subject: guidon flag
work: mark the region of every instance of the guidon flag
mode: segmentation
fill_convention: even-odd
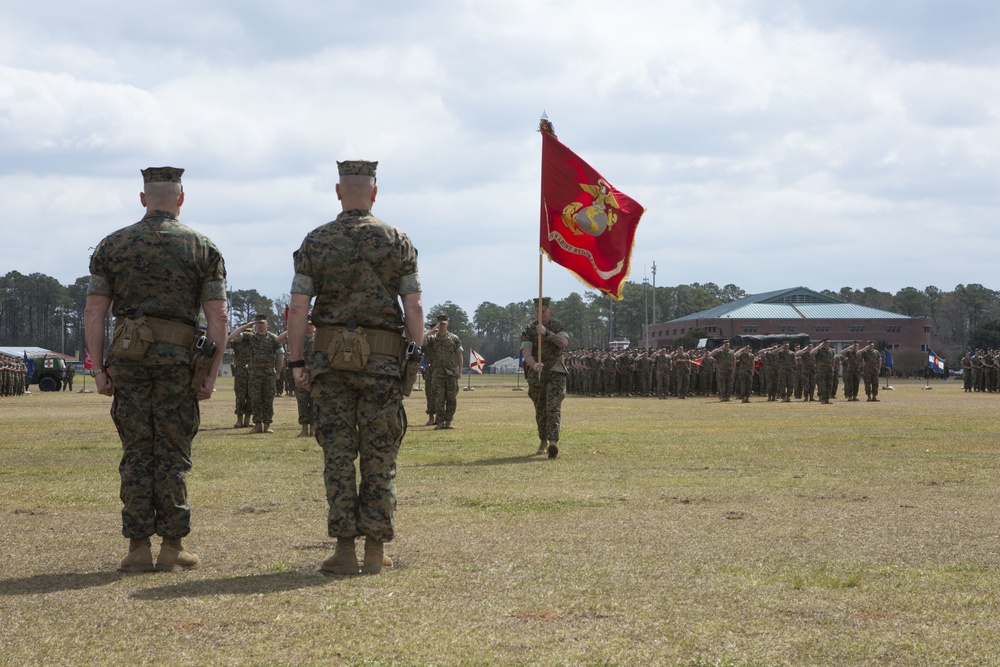
[[[469,369],[482,374],[482,370],[485,364],[485,359],[474,350],[470,348],[470,354]]]
[[[92,358],[88,350],[85,349],[84,352],[85,357],[84,362],[84,369],[88,371],[93,368],[93,363]]]
[[[927,366],[938,373],[944,373],[945,367],[945,360],[936,355],[932,349],[928,349],[928,357]]]
[[[550,260],[568,269],[585,283],[617,300],[621,300],[623,285],[629,273],[631,256],[637,226],[645,210],[638,202],[615,188],[598,172],[558,140],[549,121],[543,117],[539,127],[543,140],[542,149],[540,247]]]

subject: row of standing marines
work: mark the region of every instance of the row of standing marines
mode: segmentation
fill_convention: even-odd
[[[754,351],[747,345],[733,351],[727,341],[712,351],[661,348],[653,351],[576,350],[566,354],[565,363],[568,370],[569,394],[594,396],[655,396],[659,398],[718,395],[721,401],[729,402],[734,396],[745,404],[753,394],[767,396],[768,401],[790,402],[792,398],[827,403],[836,396],[842,371],[845,399],[856,402],[863,379],[867,401],[877,402],[882,356],[872,340],[865,345],[855,342],[837,354],[826,338],[818,344],[792,347],[788,342]]]
[[[130,543],[118,570],[127,573],[191,570],[202,562],[183,542],[192,529],[186,478],[192,467],[192,441],[200,427],[199,401],[212,398],[226,344],[250,349],[233,370],[245,369],[246,399],[237,406],[237,425],[263,433],[271,431],[275,383],[284,365],[291,369],[296,387],[309,395],[301,420],[304,433],[315,438],[323,453],[323,474],[327,498],[327,533],[337,541],[334,553],[320,564],[320,572],[337,575],[374,574],[394,564],[383,546],[395,537],[397,454],[408,424],[402,401],[415,374],[414,350],[425,343],[424,319],[416,249],[405,233],[371,214],[377,196],[376,161],[338,161],[340,215],[308,233],[294,254],[287,331],[279,336],[267,332],[266,317],[228,331],[224,260],[214,242],[178,220],[185,198],[181,168],[144,168],[140,203],[146,210],[142,219],[103,238],[92,255],[84,319],[87,349],[105,354],[92,371],[98,393],[112,397],[111,415],[123,448],[119,464],[122,534]],[[561,354],[570,340],[563,325],[552,318],[547,298],[537,304],[542,316],[525,330],[521,343],[540,442],[537,453],[557,457],[561,406],[567,381]],[[455,359],[455,379],[461,376],[461,354],[440,323],[427,336],[432,375]],[[440,405],[435,397],[436,426],[449,429],[454,409],[447,390]],[[106,341],[105,326],[109,314],[115,318],[111,341]],[[359,560],[355,540],[364,537],[363,557]],[[152,536],[162,538],[154,561]],[[438,355],[436,337],[449,344]],[[197,328],[203,313],[206,329]]]

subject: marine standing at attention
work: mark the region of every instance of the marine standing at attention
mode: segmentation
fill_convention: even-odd
[[[458,336],[448,331],[449,319],[446,314],[440,314],[433,328],[425,333],[424,344],[424,357],[429,362],[431,370],[430,375],[431,381],[427,389],[433,397],[434,413],[436,417],[436,430],[452,428],[452,422],[457,405],[458,385],[462,375],[463,349],[461,341]]]
[[[247,345],[250,357],[249,369],[249,389],[254,425],[250,433],[273,433],[271,426],[273,420],[276,379],[280,376],[284,358],[284,351],[282,344],[285,334],[280,337],[268,331],[267,314],[258,313],[253,324],[254,332],[243,331],[233,342],[239,342]]]
[[[564,324],[551,317],[550,297],[544,297],[541,301],[541,321],[535,320],[523,330],[521,338],[521,350],[523,354],[526,381],[529,386],[529,394],[534,406],[536,424],[540,442],[536,455],[548,454],[548,458],[556,458],[559,451],[558,445],[561,422],[561,405],[566,393],[566,370],[562,361],[563,350],[569,345],[569,335]],[[542,341],[540,358],[538,346],[539,336]],[[537,298],[535,304],[536,312],[539,305]]]
[[[154,569],[162,571],[187,570],[199,565],[199,557],[185,550],[180,541],[190,533],[190,510],[185,479],[192,466],[191,444],[201,422],[198,401],[212,397],[227,334],[225,271],[222,255],[209,239],[177,221],[184,197],[181,181],[182,169],[164,167],[142,170],[145,185],[139,199],[147,212],[141,221],[113,233],[99,243],[90,261],[91,274],[84,316],[87,346],[97,355],[105,351],[105,317],[111,309],[116,319],[110,354],[93,372],[98,393],[114,397],[111,414],[124,448],[120,466],[123,535],[130,540],[129,551],[118,568],[125,573],[153,571],[150,537],[155,534],[163,538]],[[203,339],[196,328],[200,311],[204,312],[208,329]]]
[[[398,452],[406,427],[400,364],[408,347],[404,330],[415,347],[422,344],[424,322],[416,250],[405,233],[371,215],[377,193],[375,161],[338,161],[340,179],[336,189],[343,211],[335,220],[310,231],[295,254],[289,318],[289,362],[297,385],[311,390],[315,411],[314,434],[324,453],[324,475],[328,504],[328,534],[338,540],[335,553],[321,564],[320,571],[332,574],[358,574],[359,568],[354,539],[366,536],[361,573],[376,574],[393,563],[384,552],[384,544],[394,539],[395,484]],[[310,363],[302,356],[310,302],[315,297],[311,319],[316,328],[314,353]],[[353,460],[360,458],[360,484]]]

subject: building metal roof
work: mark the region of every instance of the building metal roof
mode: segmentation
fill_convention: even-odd
[[[713,308],[681,317],[671,321],[676,322],[705,319],[905,319],[913,319],[908,316],[856,304],[847,303],[839,299],[800,286],[796,287],[748,296]]]

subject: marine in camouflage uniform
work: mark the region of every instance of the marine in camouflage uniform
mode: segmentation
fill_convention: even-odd
[[[301,430],[297,437],[307,437],[315,435],[313,426],[314,416],[314,410],[311,392],[308,388],[299,387],[291,379],[290,386],[294,387],[294,394],[296,399],[298,418],[298,422],[301,426]],[[310,322],[307,327],[303,350],[303,357],[308,363],[313,358],[315,343],[315,326]],[[291,376],[292,370],[286,362],[286,369]]]
[[[551,317],[550,298],[544,297],[541,302],[541,321],[536,320],[523,329],[521,340],[521,350],[523,354],[526,380],[529,387],[529,396],[534,404],[536,425],[540,443],[536,455],[547,453],[549,458],[556,458],[559,451],[558,444],[560,436],[561,416],[561,405],[566,393],[566,371],[562,361],[563,353],[569,342],[569,335],[564,324]],[[535,304],[536,310],[540,307],[537,298]],[[541,350],[537,347],[541,336]]]
[[[316,418],[314,424],[316,438],[323,450],[329,536],[338,538],[336,552],[321,565],[321,572],[350,575],[359,571],[354,541],[360,535],[366,536],[362,573],[377,573],[392,562],[384,553],[384,543],[394,539],[395,482],[397,473],[397,456],[406,428],[401,371],[404,329],[417,346],[423,341],[423,318],[416,250],[405,233],[373,216],[371,211],[377,192],[374,162],[338,162],[340,180],[336,189],[344,210],[335,220],[310,231],[294,255],[295,276],[290,290],[289,347],[296,385],[311,388]],[[359,371],[333,369],[327,350],[331,342],[355,334],[360,327],[372,351]],[[309,367],[305,367],[304,340],[310,302],[315,296],[311,320],[317,327],[315,349]],[[359,471],[353,461],[360,457]]]
[[[249,371],[249,391],[252,409],[254,426],[250,433],[273,433],[271,427],[274,411],[275,385],[283,363],[284,351],[277,335],[267,331],[267,314],[256,314],[253,333],[244,331],[238,339],[247,344],[250,356]]]
[[[237,420],[233,428],[249,427],[251,424],[252,404],[249,391],[249,368],[251,357],[249,342],[245,340],[239,335],[254,325],[252,321],[235,330],[230,336],[229,342],[234,354],[234,361],[232,367],[234,380],[235,402],[235,412]]]
[[[868,341],[866,347],[861,350],[859,354],[865,386],[866,395],[869,402],[878,402],[879,376],[882,364],[882,358],[873,341]]]
[[[801,389],[801,398],[805,401],[815,401],[816,375],[816,362],[812,353],[812,345],[807,345],[795,353],[800,367]]]
[[[190,534],[190,511],[185,478],[192,466],[191,444],[200,424],[199,400],[211,398],[223,354],[216,353],[204,382],[192,389],[192,345],[196,339],[199,311],[203,309],[207,323],[207,345],[224,346],[226,335],[226,274],[222,256],[212,241],[176,220],[185,196],[180,183],[181,169],[166,167],[143,170],[145,188],[139,199],[147,211],[141,221],[111,234],[99,243],[90,261],[90,280],[84,317],[88,348],[101,356],[105,349],[105,319],[109,309],[115,314],[117,334],[145,317],[153,338],[141,359],[124,359],[122,346],[113,344],[107,360],[110,367],[100,366],[94,372],[98,393],[114,396],[111,413],[124,450],[120,465],[123,535],[130,540],[130,550],[119,569],[128,572],[154,570],[149,537],[155,533],[164,539],[154,567],[158,570],[190,569],[198,565],[198,556],[184,550],[180,539]]]
[[[813,348],[810,352],[815,361],[816,380],[820,404],[829,404],[833,395],[836,372],[836,360],[840,357],[829,345],[829,339],[824,338],[819,345]]]
[[[431,367],[429,390],[432,394],[436,421],[436,429],[450,429],[457,405],[458,385],[462,372],[462,357],[463,349],[461,341],[458,336],[448,331],[448,316],[443,314],[438,316],[436,325],[431,331],[425,333],[423,352]]]
[[[755,361],[755,356],[749,346],[744,346],[735,353],[735,370],[734,377],[735,393],[742,403],[749,403],[753,380]]]
[[[717,383],[720,401],[727,402],[731,400],[735,368],[735,356],[733,352],[730,348],[728,342],[724,342],[721,346],[710,353],[716,364]]]
[[[861,363],[859,353],[859,344],[856,340],[854,343],[843,350],[840,354],[843,372],[844,396],[849,401],[858,401],[858,392],[860,387],[861,369]]]
[[[434,397],[431,391],[431,366],[425,356],[420,371],[424,384],[424,390],[426,402],[426,413],[429,419],[424,426],[430,426],[436,424]]]

